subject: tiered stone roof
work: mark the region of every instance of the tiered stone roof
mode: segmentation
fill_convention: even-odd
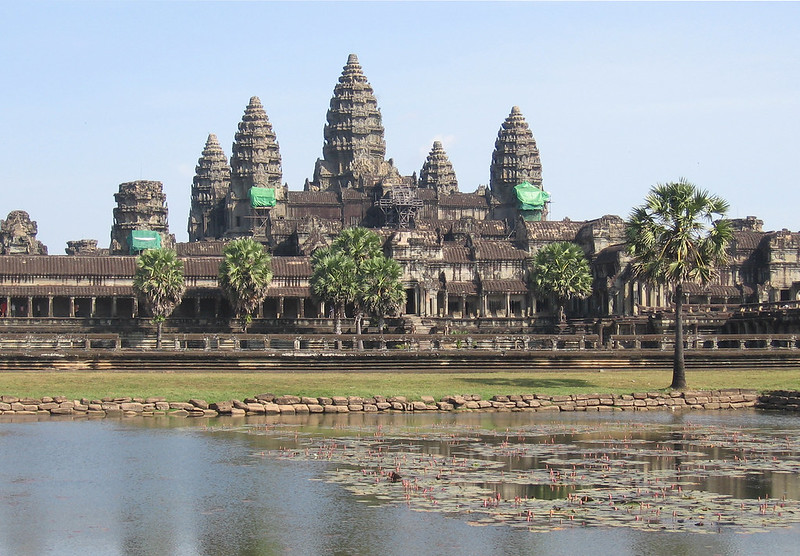
[[[241,120],[234,141],[231,159],[232,180],[234,188],[240,189],[242,186],[277,187],[281,185],[282,177],[281,158],[275,133],[258,96],[252,96]]]
[[[284,189],[281,185],[282,175],[281,158],[275,134],[259,98],[252,96],[235,135],[231,159],[231,183],[226,201],[226,216],[227,224],[226,235],[233,236],[250,235],[258,225],[253,216],[248,195],[250,187],[259,187],[274,188],[278,199],[284,198]]]
[[[510,114],[503,123],[498,133],[490,169],[490,185],[493,195],[502,203],[514,202],[514,187],[525,181],[542,189],[542,169],[539,151],[532,133],[518,106],[514,106]]]
[[[207,238],[218,238],[223,236],[225,229],[225,199],[230,186],[231,172],[228,162],[215,134],[211,133],[208,137],[201,156],[198,161],[191,191],[191,205],[188,225],[189,241],[196,241]]]
[[[451,163],[440,141],[434,141],[432,148],[420,172],[419,187],[422,188],[432,189],[441,195],[447,195],[458,191],[458,185],[455,172]]]
[[[385,159],[386,149],[382,119],[373,90],[362,70],[356,55],[351,53],[334,90],[327,116],[327,123],[324,129],[323,157],[335,174],[344,174],[354,170],[357,163],[368,162],[372,166],[374,162],[381,162]]]

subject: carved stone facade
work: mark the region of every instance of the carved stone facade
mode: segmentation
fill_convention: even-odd
[[[231,171],[226,157],[215,134],[209,134],[205,147],[196,167],[196,174],[194,178],[191,193],[191,204],[188,227],[189,241],[196,241],[204,239],[214,239],[223,237],[226,229],[226,208],[225,204],[231,181]]]
[[[538,147],[526,120],[518,107],[514,106],[500,128],[493,153],[490,171],[490,186],[493,198],[493,217],[510,221],[515,218],[517,210],[514,187],[526,181],[542,190],[542,167]],[[547,219],[545,213],[542,218]]]
[[[253,235],[253,231],[263,226],[264,222],[259,220],[265,215],[258,215],[252,209],[249,193],[252,187],[275,189],[277,199],[285,199],[285,188],[281,185],[282,175],[281,157],[275,133],[259,98],[255,96],[250,99],[235,136],[231,159],[231,179],[226,201],[227,219],[226,236],[236,237]]]
[[[0,255],[15,255],[19,254],[36,255],[47,255],[47,247],[40,241],[35,238],[38,232],[38,227],[36,222],[31,220],[27,212],[20,210],[15,210],[10,212],[5,220],[0,220]]]
[[[165,247],[172,247],[176,240],[169,232],[167,203],[161,182],[140,180],[120,184],[118,193],[114,195],[117,206],[113,211],[114,221],[111,232],[110,254],[114,255],[131,254],[133,246],[131,242],[131,233],[139,231],[157,232],[160,237],[160,246]]]
[[[579,244],[590,262],[595,290],[589,299],[572,303],[567,309],[570,318],[595,322],[656,319],[668,314],[672,303],[670,288],[650,286],[631,277],[624,241],[624,220],[611,214],[589,221],[547,221],[545,204],[539,221],[529,217],[514,188],[526,181],[543,192],[542,165],[536,141],[519,108],[515,106],[500,127],[489,165],[490,184],[462,193],[452,166],[440,142],[435,142],[418,175],[402,175],[387,156],[383,125],[376,97],[355,55],[350,56],[333,91],[323,136],[323,158],[316,161],[312,180],[306,180],[303,191],[290,191],[282,183],[281,158],[276,136],[258,96],[251,98],[236,133],[229,165],[215,136],[210,134],[198,163],[191,191],[190,242],[177,245],[191,283],[178,314],[190,319],[226,317],[226,302],[216,286],[216,274],[224,243],[234,237],[253,236],[273,253],[274,280],[268,298],[258,312],[271,331],[325,329],[326,308],[310,296],[310,254],[331,243],[345,227],[370,226],[383,238],[383,251],[400,262],[408,301],[402,312],[418,330],[541,331],[553,314],[548,301],[536,299],[528,289],[529,262],[539,249],[558,240]],[[70,242],[66,252],[73,257],[52,257],[53,263],[37,265],[7,257],[0,272],[26,274],[26,286],[0,281],[0,298],[23,313],[37,315],[37,306],[49,307],[50,316],[77,316],[87,308],[91,315],[136,315],[136,299],[125,277],[133,266],[132,257],[104,257],[91,241]],[[729,248],[730,260],[710,286],[685,286],[687,308],[705,316],[703,326],[722,328],[730,311],[741,303],[800,301],[800,232],[763,232],[761,220],[751,217],[734,221],[734,240]],[[160,182],[138,181],[119,185],[112,231],[111,255],[131,255],[130,237],[133,231],[158,232],[165,247],[175,243],[168,230],[166,201]],[[14,211],[0,226],[0,254],[34,254],[47,252],[35,238],[36,226],[23,211]],[[254,188],[272,191],[270,202],[259,206],[251,199]],[[97,285],[87,292],[86,275]],[[64,284],[63,291],[54,291],[50,283]],[[301,319],[321,319],[310,324]]]
[[[440,141],[434,141],[432,148],[420,172],[419,187],[425,189],[431,189],[436,191],[437,195],[447,195],[458,192],[458,182],[452,165]]]
[[[363,72],[356,55],[351,53],[335,88],[326,117],[327,122],[324,129],[323,158],[316,161],[313,182],[306,182],[306,191],[340,191],[344,189],[371,190],[383,180],[400,180],[400,175],[391,162],[385,161],[386,147],[381,114],[372,88]]]

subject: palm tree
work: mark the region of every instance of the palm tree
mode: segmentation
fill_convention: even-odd
[[[253,314],[266,297],[267,290],[272,278],[271,261],[271,256],[266,252],[261,244],[251,238],[242,238],[231,241],[223,250],[223,259],[219,269],[219,283],[234,309],[236,317],[242,319],[242,329],[245,333],[252,320]]]
[[[133,286],[152,315],[157,327],[157,350],[162,348],[162,324],[180,302],[185,291],[185,284],[183,272],[183,263],[178,259],[175,251],[170,249],[153,249],[142,252],[136,259],[137,268],[133,280]]]
[[[633,258],[631,268],[635,276],[656,284],[674,285],[675,321],[675,346],[671,389],[686,389],[682,313],[683,295],[683,284],[687,282],[707,283],[714,277],[716,268],[727,260],[727,246],[733,235],[730,221],[723,219],[729,207],[727,202],[718,196],[712,195],[682,178],[677,182],[658,184],[651,189],[643,205],[634,208],[627,222],[625,231],[628,251]]]
[[[332,251],[331,249],[323,248],[314,252],[312,256],[312,274],[310,281],[312,292],[315,297],[332,305],[334,309],[335,327],[335,334],[342,334],[342,320],[345,316],[346,305],[355,301],[358,287],[357,272],[355,261],[350,257],[342,253]]]
[[[372,230],[360,227],[352,227],[344,230],[338,235],[331,246],[331,250],[335,252],[340,252],[350,257],[359,265],[369,259],[382,255],[381,245],[382,243],[380,236]]]
[[[533,259],[529,277],[529,284],[534,294],[538,297],[550,298],[556,301],[557,307],[558,322],[565,322],[565,316],[564,306],[570,299],[583,299],[592,294],[592,277],[589,266],[583,251],[578,245],[568,242],[560,242],[547,245],[538,251]]]
[[[383,333],[386,315],[399,309],[405,303],[406,297],[405,290],[400,279],[402,275],[402,269],[399,263],[393,259],[379,256],[365,261],[361,267],[359,292],[361,305],[370,313],[377,317],[379,332]]]

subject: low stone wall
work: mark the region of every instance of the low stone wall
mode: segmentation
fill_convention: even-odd
[[[427,395],[418,400],[409,400],[403,397],[327,397],[317,398],[267,394],[261,394],[251,398],[210,403],[195,398],[186,402],[168,401],[163,398],[107,398],[100,400],[72,400],[64,397],[22,398],[6,395],[0,396],[0,415],[63,415],[97,417],[150,416],[199,417],[263,415],[284,415],[363,412],[368,413],[448,411],[516,411],[539,412],[684,410],[724,410],[744,408],[756,408],[800,411],[800,392],[772,392],[760,395],[754,390],[729,389],[709,391],[653,392],[626,394],[579,394],[555,396],[532,394],[496,396],[486,401],[475,395],[446,396],[438,401]]]
[[[800,392],[796,391],[787,391],[781,390],[779,391],[765,392],[759,396],[756,407],[764,409],[791,411],[795,412],[800,411]]]

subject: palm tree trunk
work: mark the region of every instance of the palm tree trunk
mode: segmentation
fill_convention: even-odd
[[[358,309],[356,309],[355,320],[356,333],[358,337],[357,347],[358,351],[363,351],[363,341],[361,337],[362,333],[363,313]]]
[[[156,346],[157,350],[161,350],[162,346],[162,327],[163,323],[159,320],[157,323],[157,341]]]
[[[682,390],[687,388],[685,373],[684,346],[683,323],[682,315],[683,295],[682,283],[676,283],[674,295],[675,295],[675,340],[672,383],[670,387],[673,389]]]
[[[335,334],[340,335],[342,334],[342,320],[344,311],[342,304],[337,304],[334,314],[335,326]]]

